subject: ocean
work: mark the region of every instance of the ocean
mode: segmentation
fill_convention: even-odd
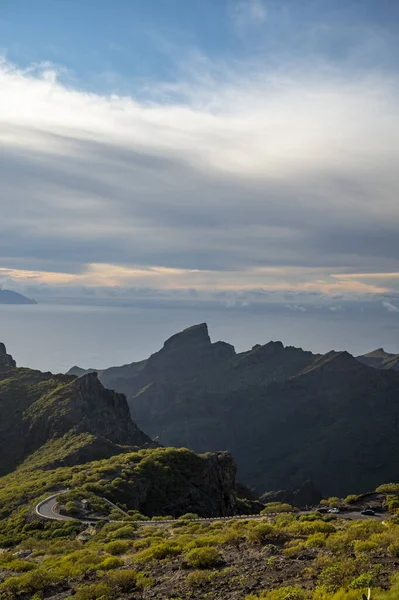
[[[399,352],[398,317],[394,314],[391,320],[381,318],[372,320],[367,316],[354,318],[335,313],[319,316],[300,313],[284,314],[260,314],[225,308],[218,309],[174,308],[100,307],[47,304],[33,305],[0,305],[0,338],[19,365],[54,372],[64,372],[74,365],[85,367],[103,368],[140,360],[160,349],[167,338],[184,328],[200,322],[207,322],[212,341],[222,340],[233,344],[239,352],[250,348],[257,343],[280,340],[286,345],[292,345],[316,352],[345,349],[354,354],[361,354],[382,346],[388,352]]]

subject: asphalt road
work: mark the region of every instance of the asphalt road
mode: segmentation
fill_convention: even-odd
[[[77,519],[57,513],[55,509],[58,496],[69,490],[62,490],[44,500],[38,503],[35,510],[37,514],[44,518],[53,520],[66,521],[79,520],[84,523],[95,523],[97,519]],[[232,519],[260,519],[269,516],[275,516],[275,513],[268,515],[247,515],[228,517],[203,518],[193,519],[193,521],[200,522],[220,521]],[[345,519],[356,520],[372,519],[374,518],[381,519],[385,517],[387,513],[379,513],[373,516],[362,515],[360,512],[344,512],[338,513],[338,516]],[[175,521],[137,521],[137,524],[148,525],[155,525],[171,523]],[[312,511],[301,511],[300,514],[306,514]]]

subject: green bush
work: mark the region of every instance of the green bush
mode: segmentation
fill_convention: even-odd
[[[299,587],[295,586],[284,586],[286,587],[278,588],[273,590],[261,592],[259,595],[252,595],[246,596],[245,600],[257,600],[260,598],[267,600],[306,600],[309,596],[306,591]]]
[[[216,548],[209,546],[210,547],[195,548],[191,550],[185,554],[184,559],[186,564],[197,569],[207,569],[214,566],[219,562],[221,557],[220,554]]]
[[[271,540],[275,540],[278,534],[276,528],[270,523],[266,522],[262,522],[254,526],[248,530],[247,534],[247,538],[251,541],[256,543],[263,544],[270,542]]]
[[[123,554],[127,552],[131,546],[132,545],[130,541],[126,540],[116,540],[108,543],[104,545],[104,550],[108,553],[115,556]]]
[[[144,562],[155,559],[158,560],[166,559],[166,558],[180,554],[182,550],[181,546],[177,544],[172,542],[167,541],[165,542],[157,543],[142,551],[137,553],[134,558],[138,562]]]
[[[74,600],[110,600],[113,595],[111,587],[106,583],[99,582],[87,585],[79,586],[76,591],[74,598]]]
[[[270,502],[265,504],[263,509],[260,514],[263,515],[270,513],[275,513],[294,512],[295,509],[289,504],[287,503],[274,502]]]
[[[185,514],[180,516],[179,519],[180,520],[192,520],[197,519],[199,518],[198,514],[188,512],[190,513],[185,513]]]
[[[359,498],[359,496],[355,494],[350,494],[344,499],[344,503],[350,505],[356,502]]]
[[[136,587],[137,574],[135,570],[122,569],[124,570],[113,571],[106,575],[106,581],[110,587],[117,592],[125,593],[129,592]]]
[[[115,556],[105,558],[97,567],[100,570],[109,570],[118,568],[123,566],[124,564],[123,560],[122,560]]]
[[[399,483],[385,483],[387,484],[383,484],[376,488],[376,492],[378,493],[391,494],[395,494],[399,495]]]

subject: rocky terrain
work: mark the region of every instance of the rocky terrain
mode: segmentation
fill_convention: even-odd
[[[237,459],[240,480],[261,492],[296,487],[311,479],[322,494],[343,494],[375,488],[381,481],[395,479],[399,471],[398,433],[399,423],[399,374],[388,368],[377,369],[361,362],[346,352],[330,352],[323,356],[274,342],[255,346],[247,352],[236,353],[232,346],[223,342],[211,343],[206,324],[200,324],[175,335],[166,342],[161,350],[144,361],[100,371],[98,376],[105,386],[126,394],[133,417],[141,428],[162,444],[187,447],[199,452],[228,449]]]

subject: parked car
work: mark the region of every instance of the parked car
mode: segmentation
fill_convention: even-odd
[[[362,515],[373,516],[376,514],[374,510],[370,509],[365,509],[361,511],[361,513]]]
[[[317,512],[324,514],[328,512],[328,509],[325,507],[319,507],[318,509],[317,507]]]
[[[336,514],[340,512],[339,508],[332,508],[328,510],[328,513],[331,513]]]

